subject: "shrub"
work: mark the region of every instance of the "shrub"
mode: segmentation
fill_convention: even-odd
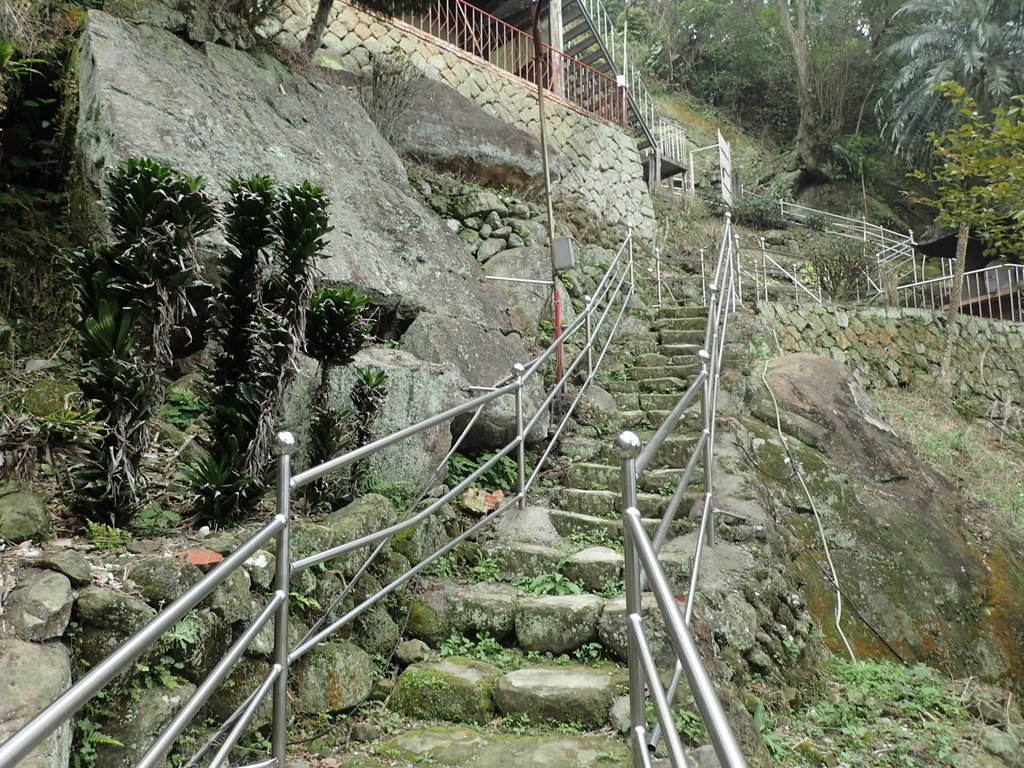
[[[167,167],[145,159],[130,159],[121,164],[110,179],[108,212],[113,238],[112,244],[70,255],[72,282],[77,295],[80,317],[78,326],[83,364],[79,383],[85,397],[92,402],[106,428],[104,437],[92,450],[92,460],[79,466],[74,474],[77,507],[91,517],[108,516],[117,525],[127,524],[137,510],[144,484],[140,463],[148,444],[148,422],[160,404],[162,396],[159,373],[170,360],[170,332],[189,307],[185,291],[196,278],[195,240],[214,225],[214,210],[201,178],[184,176]]]
[[[185,471],[198,497],[198,512],[201,519],[224,521],[251,512],[263,492],[271,439],[285,390],[294,376],[298,340],[305,336],[306,313],[312,293],[315,259],[322,253],[328,228],[327,201],[322,189],[306,182],[281,189],[266,175],[243,180],[233,178],[228,185],[230,197],[226,209],[225,234],[229,247],[224,254],[212,301],[212,334],[215,350],[209,377],[209,454]]]
[[[823,295],[834,301],[850,300],[866,290],[869,259],[864,253],[862,242],[833,237],[819,240],[810,247],[804,269],[810,272],[811,277],[817,284]]]
[[[396,53],[371,55],[369,75],[360,82],[357,93],[358,99],[382,136],[390,143],[395,139],[395,131],[400,120],[414,105],[421,92],[423,77],[404,54],[396,49]]]

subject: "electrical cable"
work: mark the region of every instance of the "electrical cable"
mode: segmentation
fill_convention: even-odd
[[[825,556],[831,572],[831,579],[835,588],[836,599],[834,617],[836,629],[851,659],[856,661],[856,657],[841,625],[843,596],[838,575],[827,541],[822,521],[813,498],[803,478],[799,463],[792,456],[789,450],[786,438],[781,427],[781,414],[776,396],[767,380],[767,374],[768,360],[766,360],[761,374],[761,379],[773,402],[776,419],[776,427],[780,441],[787,453],[787,460],[791,465],[809,503],[817,525]],[[783,350],[773,327],[772,332],[780,355]]]

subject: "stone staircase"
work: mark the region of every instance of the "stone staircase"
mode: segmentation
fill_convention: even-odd
[[[699,371],[697,352],[704,339],[705,308],[673,305],[658,310],[647,331],[630,335],[611,351],[625,363],[600,384],[618,408],[584,412],[574,432],[563,438],[559,486],[543,492],[536,505],[508,511],[490,537],[479,542],[468,573],[446,574],[428,581],[412,608],[403,643],[396,655],[401,673],[380,693],[395,713],[419,723],[417,728],[370,740],[358,758],[344,757],[339,765],[504,765],[557,767],[630,765],[629,752],[621,733],[628,726],[627,651],[618,461],[611,444],[621,429],[634,429],[646,443]],[[641,481],[639,505],[649,532],[655,531],[678,481],[702,423],[699,402],[689,409]],[[699,495],[695,489],[686,496],[662,553],[665,569],[682,594],[689,579],[697,521],[687,514]],[[655,625],[648,633],[656,658],[666,671],[674,660],[664,633]],[[653,596],[644,596],[645,610],[654,610]],[[698,489],[703,481],[698,470],[690,487]],[[700,765],[702,746],[691,764]]]

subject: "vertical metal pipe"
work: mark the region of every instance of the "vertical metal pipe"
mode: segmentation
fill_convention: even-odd
[[[593,298],[588,295],[585,298],[586,309],[585,322],[585,334],[588,381],[592,377],[594,372],[593,363],[593,343],[592,324]]]
[[[629,281],[631,288],[635,290],[633,245],[632,232],[632,225],[631,223],[627,225],[627,234],[626,239],[628,243],[628,259]]]
[[[705,500],[712,499],[713,449],[714,432],[712,428],[712,421],[714,417],[714,391],[717,386],[717,375],[705,375],[704,394],[701,403],[701,413],[703,428],[708,437],[704,446],[704,474]],[[702,370],[707,374],[709,361],[716,359],[715,352],[717,344],[717,329],[714,330],[710,350],[706,349],[701,350],[697,353],[701,360]],[[706,537],[706,542],[710,547],[715,545],[715,528],[714,509],[712,504],[710,508]]]
[[[705,259],[705,248],[699,249],[700,269],[701,275],[702,295],[705,305],[708,305],[708,300],[706,280]]]
[[[657,303],[659,307],[662,305],[662,284],[661,261],[661,248],[656,246],[654,250],[656,267],[657,293]]]
[[[518,472],[517,487],[519,498],[519,508],[524,509],[526,505],[525,480],[525,449],[523,376],[525,369],[522,364],[516,363],[513,367],[513,374],[516,380],[515,401],[518,447],[517,445],[517,458]]]
[[[277,538],[275,588],[280,600],[274,626],[274,664],[278,669],[278,676],[274,683],[272,722],[272,753],[279,768],[285,767],[287,741],[288,671],[289,642],[288,637],[290,578],[291,569],[290,536],[291,456],[296,449],[297,441],[292,433],[284,431],[278,433],[275,439],[274,451],[278,458],[277,485],[277,514],[284,524]]]
[[[637,507],[637,490],[636,461],[641,452],[641,441],[634,432],[626,431],[619,435],[615,442],[614,447],[620,458],[620,468],[621,504],[624,519],[627,510]],[[645,693],[645,682],[637,639],[633,633],[629,633],[627,659],[629,678],[629,695],[631,731],[635,734],[646,732]],[[626,594],[626,615],[642,616],[641,602],[642,592],[640,568],[634,542],[627,528],[624,524],[624,571]],[[631,741],[632,761],[633,766],[643,765],[645,740],[637,738]],[[652,686],[659,681],[651,681]]]

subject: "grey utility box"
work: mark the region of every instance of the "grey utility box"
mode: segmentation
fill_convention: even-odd
[[[561,273],[573,268],[575,264],[574,245],[574,240],[570,237],[558,237],[553,240],[551,252],[552,254],[552,264],[553,270],[557,273]]]

